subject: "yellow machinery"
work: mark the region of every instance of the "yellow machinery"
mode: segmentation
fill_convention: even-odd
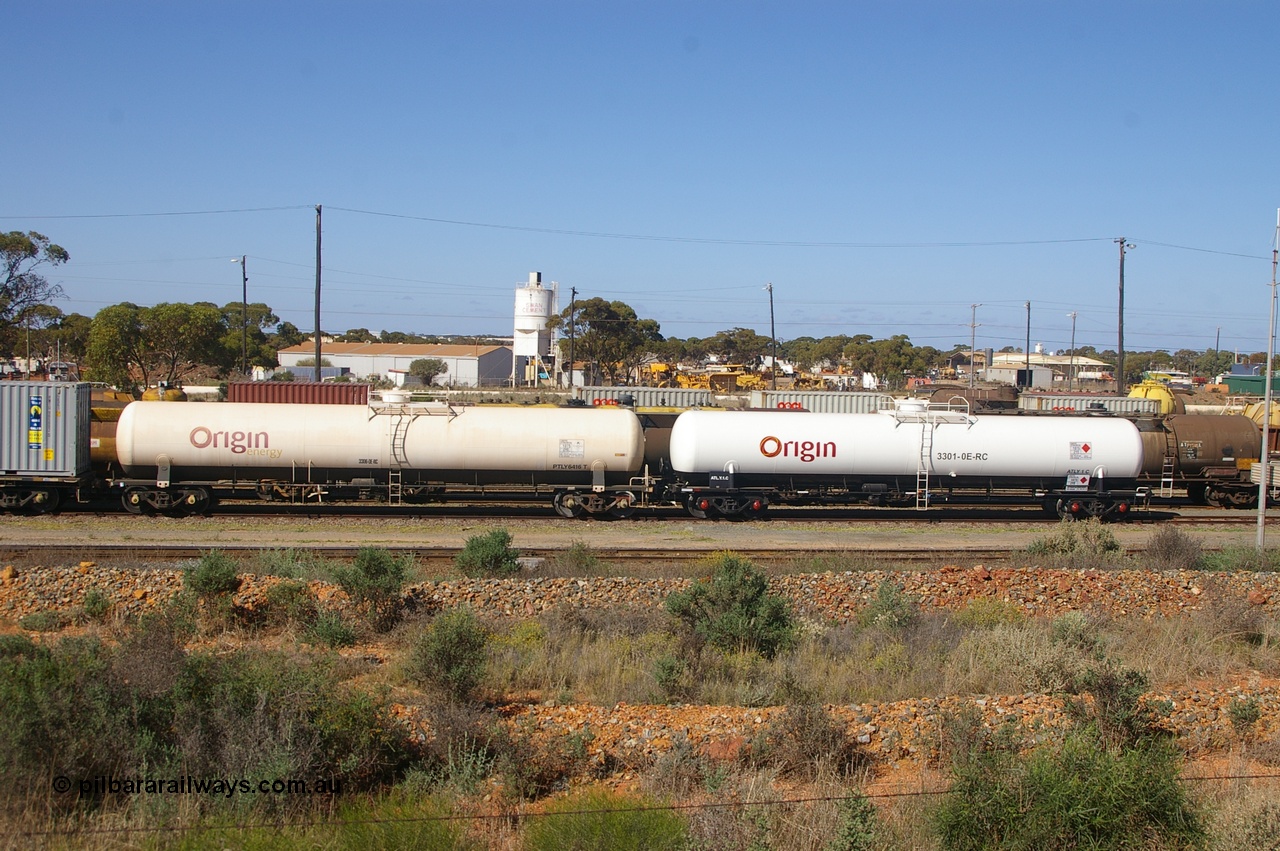
[[[1168,385],[1158,381],[1145,381],[1132,385],[1128,394],[1129,398],[1143,398],[1159,400],[1161,415],[1176,414],[1181,414],[1186,412],[1184,400]]]

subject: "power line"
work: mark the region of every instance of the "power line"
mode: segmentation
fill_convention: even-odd
[[[24,219],[45,220],[136,218],[172,217],[233,214],[285,211],[314,208],[310,205],[293,206],[185,211],[175,211],[132,213],[41,215],[15,216],[0,215],[0,220]]]

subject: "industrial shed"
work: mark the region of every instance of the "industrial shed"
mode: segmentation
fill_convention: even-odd
[[[445,374],[436,378],[435,384],[459,387],[495,386],[510,383],[513,363],[512,348],[504,346],[454,344],[369,343],[327,343],[322,346],[321,358],[336,367],[345,367],[357,378],[391,379],[398,385],[405,384],[410,364],[417,359],[435,358],[443,361],[449,369]],[[300,376],[313,367],[298,365],[300,361],[314,359],[314,342],[309,342],[277,351],[281,366]]]

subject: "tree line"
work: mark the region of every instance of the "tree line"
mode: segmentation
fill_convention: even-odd
[[[181,383],[194,377],[227,378],[260,367],[278,367],[277,352],[308,339],[296,326],[279,318],[266,303],[163,303],[148,307],[124,302],[101,309],[94,317],[64,313],[53,303],[66,294],[43,273],[69,261],[69,253],[41,233],[15,231],[0,235],[0,351],[6,358],[61,359],[83,364],[82,377],[123,387]],[[711,360],[757,368],[773,355],[803,371],[834,370],[872,373],[899,388],[907,375],[923,376],[969,346],[959,343],[946,350],[914,345],[905,333],[878,340],[864,334],[774,340],[749,328],[734,327],[705,338],[664,337],[657,320],[640,317],[627,303],[595,297],[576,301],[553,318],[552,325],[561,333],[559,359],[587,365],[589,381],[624,384],[640,365],[651,360],[698,366]],[[1208,376],[1227,371],[1236,360],[1232,352],[1183,350],[1174,351],[1126,352],[1127,382],[1137,381],[1145,369],[1168,367]],[[425,343],[454,342],[456,338],[354,328],[334,338],[340,342]],[[1082,345],[1075,354],[1115,365],[1116,352]],[[1248,356],[1252,363],[1265,363],[1265,352]]]

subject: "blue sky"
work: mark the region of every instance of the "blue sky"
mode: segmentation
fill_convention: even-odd
[[[1280,5],[1273,2],[483,2],[41,2],[6,9],[5,75],[11,82],[0,230],[39,230],[70,251],[72,261],[49,275],[67,290],[61,309],[91,315],[109,304],[240,300],[240,269],[229,260],[247,254],[250,295],[308,333],[314,326],[315,204],[323,210],[323,329],[510,335],[515,288],[533,270],[582,296],[624,300],[672,337],[707,336],[735,326],[769,333],[768,282],[773,283],[778,337],[907,334],[916,345],[969,344],[972,303],[977,303],[978,347],[1024,346],[1029,299],[1032,344],[1066,348],[1075,311],[1077,344],[1116,348],[1119,236],[1127,237],[1125,348],[1265,351],[1280,166],[1274,63]]]

